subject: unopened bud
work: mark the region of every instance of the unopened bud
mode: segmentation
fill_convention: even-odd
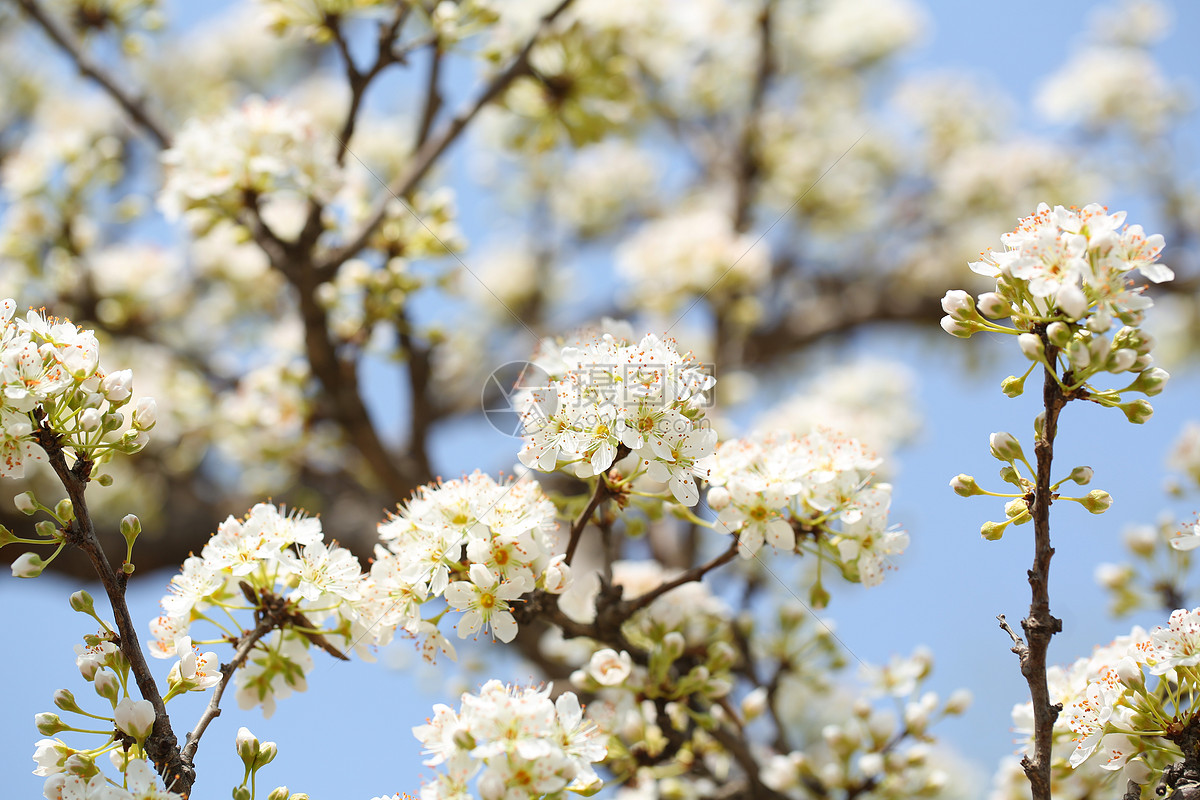
[[[714,511],[720,511],[728,506],[731,501],[731,495],[728,489],[723,486],[715,486],[708,489],[707,500],[707,505]]]
[[[93,683],[96,693],[100,696],[109,700],[115,706],[120,688],[119,683],[114,673],[107,670],[96,671]]]
[[[49,712],[35,714],[35,726],[39,733],[45,736],[51,736],[68,728],[57,714]]]
[[[982,524],[980,532],[982,537],[987,540],[992,541],[999,540],[1002,536],[1007,523],[1000,523],[989,521]]]
[[[1028,506],[1024,497],[1011,499],[1005,506],[1005,515],[1011,520],[1019,524],[1020,518],[1028,514]]]
[[[261,748],[260,741],[244,726],[240,727],[235,737],[235,748],[238,755],[245,765],[247,770],[252,769]]]
[[[237,786],[232,791],[232,800],[251,800],[252,795],[249,789],[244,786]]]
[[[1047,337],[1051,344],[1062,349],[1071,341],[1072,335],[1072,330],[1068,325],[1060,321],[1055,321],[1048,325],[1046,331]]]
[[[278,753],[278,748],[276,742],[266,742],[261,744],[259,755],[256,764],[256,768],[264,766],[274,760]]]
[[[268,796],[267,800],[289,800],[289,793],[286,785],[272,790]]]
[[[973,477],[965,474],[960,474],[951,480],[950,486],[955,493],[963,497],[967,497],[982,494],[982,491]]]
[[[1033,361],[1041,361],[1044,355],[1044,345],[1040,337],[1035,334],[1026,332],[1018,335],[1018,343],[1023,354],[1029,359]]]
[[[816,609],[822,609],[827,606],[831,597],[830,593],[825,589],[821,583],[817,583],[810,589],[810,605]]]
[[[977,307],[980,313],[989,318],[994,319],[998,319],[1007,317],[1011,315],[1011,305],[1002,299],[999,295],[994,292],[988,292],[978,296]]]
[[[978,328],[977,324],[956,320],[950,316],[945,316],[941,319],[940,324],[944,331],[953,336],[961,338],[969,338]]]
[[[768,694],[766,687],[757,687],[743,698],[741,705],[742,716],[746,722],[752,721],[762,715],[767,708]]]
[[[1149,402],[1140,398],[1132,402],[1118,405],[1117,407],[1123,411],[1130,422],[1136,424],[1142,424],[1149,420],[1153,414],[1153,408]]]
[[[1117,373],[1125,371],[1131,368],[1138,358],[1138,354],[1133,350],[1126,348],[1122,348],[1111,352],[1105,367],[1108,372]]]
[[[54,510],[55,515],[64,525],[74,519],[74,512],[73,505],[70,499],[64,498],[57,503]]]
[[[58,525],[51,521],[47,520],[42,520],[35,524],[34,528],[36,533],[43,538],[57,540],[60,538]]]
[[[1025,376],[1009,376],[1001,382],[1001,390],[1007,397],[1012,398],[1020,396],[1024,390]]]
[[[11,566],[13,576],[19,578],[33,578],[39,576],[47,564],[35,553],[27,552],[15,559]]]
[[[997,432],[991,434],[989,439],[991,454],[998,460],[1009,463],[1019,460],[1024,460],[1023,451],[1018,440],[1012,434],[1005,432]]]
[[[120,531],[130,548],[142,530],[139,518],[133,514],[128,514],[120,521]]]
[[[670,631],[663,636],[663,651],[671,661],[676,660],[681,657],[685,649],[686,641],[682,634],[677,631]]]
[[[145,397],[138,401],[133,414],[132,421],[133,427],[139,430],[147,431],[151,429],[156,425],[157,419],[157,410],[156,401],[151,397]]]
[[[1101,514],[1112,506],[1112,498],[1108,492],[1101,490],[1093,490],[1084,497],[1079,500],[1086,510],[1094,514]]]
[[[54,694],[53,701],[56,707],[62,710],[75,713],[83,713],[76,701],[72,692],[67,689],[59,689]]]
[[[14,504],[17,510],[26,515],[31,515],[37,512],[36,499],[32,491],[26,491],[14,497]]]
[[[948,699],[944,708],[944,713],[948,715],[956,715],[964,713],[969,707],[973,700],[973,695],[971,691],[964,688],[960,688],[952,693]]]
[[[1157,367],[1152,367],[1141,372],[1129,389],[1150,396],[1155,396],[1161,393],[1170,377],[1167,371]]]
[[[79,425],[82,430],[87,431],[93,431],[100,427],[103,421],[103,414],[98,408],[88,408],[79,413]]]
[[[1073,469],[1069,477],[1070,480],[1079,485],[1087,485],[1092,480],[1094,473],[1093,468],[1086,466],[1080,466]]]
[[[962,290],[951,290],[946,292],[941,301],[942,310],[953,319],[957,321],[971,321],[977,317],[974,301],[970,294]]]

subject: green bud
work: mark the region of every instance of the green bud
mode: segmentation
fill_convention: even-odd
[[[126,562],[122,564],[122,572],[126,575],[132,575],[135,571],[135,565],[130,562]]]
[[[286,785],[272,790],[268,796],[267,800],[289,800],[289,793]]]
[[[1019,517],[1028,513],[1028,506],[1024,497],[1011,499],[1005,506],[1005,513],[1008,518],[1014,520]]]
[[[1041,361],[1044,356],[1044,344],[1038,335],[1031,333],[1023,333],[1018,336],[1018,343],[1023,354],[1031,361]]]
[[[715,672],[730,668],[736,662],[738,658],[736,650],[728,643],[724,641],[718,640],[709,645],[709,666],[710,670]]]
[[[1087,485],[1093,478],[1094,472],[1091,467],[1084,466],[1080,466],[1073,469],[1069,477],[1070,480],[1079,485]]]
[[[672,662],[680,658],[685,650],[686,642],[682,634],[677,631],[670,631],[663,636],[663,651]]]
[[[823,609],[827,606],[831,597],[830,593],[825,589],[821,583],[817,583],[810,589],[810,605],[815,609]]]
[[[1068,325],[1060,321],[1056,321],[1049,324],[1046,329],[1047,337],[1052,345],[1059,348],[1065,347],[1072,340],[1072,330]]]
[[[1042,438],[1044,436],[1045,412],[1043,411],[1037,414],[1034,420],[1034,428],[1035,434],[1038,438]]]
[[[55,516],[65,525],[74,519],[73,503],[69,499],[64,498],[57,503],[54,512]]]
[[[290,796],[287,800],[310,800],[309,794],[301,792],[302,793],[296,793]]]
[[[1136,424],[1142,424],[1150,419],[1153,414],[1153,409],[1150,403],[1144,399],[1140,399],[1124,404],[1119,404],[1117,407],[1123,411],[1130,422]]]
[[[37,503],[36,498],[32,491],[26,491],[14,497],[14,504],[17,510],[26,515],[31,515],[37,512]]]
[[[250,790],[243,786],[233,788],[232,795],[233,800],[251,800],[252,796]]]
[[[44,712],[35,715],[35,725],[38,732],[44,736],[51,736],[69,728],[62,721],[58,715],[50,712]]]
[[[55,522],[48,520],[42,520],[35,524],[34,529],[38,536],[48,539],[57,540],[61,538],[59,526]]]
[[[261,744],[259,755],[256,761],[255,770],[268,764],[275,759],[278,753],[278,748],[275,742],[266,742]]]
[[[1108,492],[1101,490],[1093,490],[1080,500],[1085,509],[1094,514],[1101,514],[1112,506],[1112,499]]]
[[[142,529],[140,521],[136,515],[128,514],[120,521],[120,532],[131,548]]]
[[[1020,396],[1024,390],[1025,376],[1009,376],[1002,381],[1001,388],[1003,394],[1010,398],[1014,398]]]
[[[70,606],[73,610],[90,615],[94,615],[94,602],[92,597],[86,590],[80,590],[73,593],[69,599]]]
[[[54,697],[54,704],[61,710],[76,713],[83,713],[79,707],[73,695],[73,693],[66,689],[60,689],[55,692]]]
[[[1152,367],[1141,372],[1135,381],[1130,385],[1129,390],[1139,392],[1149,396],[1156,396],[1163,390],[1170,376],[1167,371],[1156,367]]]
[[[235,746],[237,754],[244,764],[247,770],[252,770],[261,748],[259,740],[245,727],[241,727],[235,737]]]
[[[999,540],[1002,536],[1007,523],[1000,523],[989,521],[982,524],[980,532],[982,537],[987,540],[992,541]]]
[[[982,494],[982,491],[973,477],[965,474],[960,474],[951,480],[950,486],[955,493],[963,497],[968,497]]]
[[[113,481],[112,474],[104,473],[97,476],[95,479],[98,484],[103,487],[107,487],[112,485]]]
[[[990,435],[990,448],[992,456],[998,460],[1009,463],[1025,458],[1019,442],[1013,435],[1006,432],[997,432]]]

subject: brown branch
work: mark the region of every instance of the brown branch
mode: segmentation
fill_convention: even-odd
[[[122,89],[115,79],[85,53],[81,45],[66,32],[36,0],[14,0],[28,16],[32,18],[48,37],[74,62],[80,73],[98,83],[106,92],[155,142],[160,149],[170,148],[170,137],[165,126],[153,118],[142,100]]]
[[[415,148],[419,150],[428,140],[434,119],[442,107],[443,101],[439,86],[443,51],[436,41],[430,52],[430,59],[425,100],[415,140]]]
[[[662,584],[625,604],[624,612],[629,616],[644,608],[663,595],[687,583],[699,581],[709,572],[733,560],[738,551],[738,543],[735,538],[730,547],[722,553],[704,564],[693,567],[681,573],[675,578]]]
[[[1051,703],[1046,672],[1047,651],[1052,636],[1063,629],[1061,621],[1051,615],[1049,601],[1049,568],[1054,551],[1050,541],[1051,474],[1054,444],[1060,412],[1070,398],[1063,393],[1053,368],[1057,361],[1058,349],[1049,343],[1043,324],[1037,331],[1044,344],[1046,365],[1043,370],[1043,391],[1044,419],[1042,433],[1035,442],[1037,474],[1029,510],[1034,524],[1035,551],[1033,567],[1027,573],[1032,595],[1029,615],[1021,622],[1025,635],[1025,644],[1016,636],[1013,650],[1019,655],[1021,671],[1030,689],[1034,715],[1034,753],[1023,757],[1022,766],[1030,782],[1033,800],[1051,800],[1051,752],[1054,723],[1063,706]]]
[[[750,224],[750,208],[756,180],[760,171],[759,161],[758,128],[767,88],[774,67],[771,43],[772,29],[772,0],[765,0],[758,15],[759,55],[749,105],[741,134],[735,178],[735,196],[733,224],[735,232],[744,233]]]
[[[588,504],[572,525],[568,545],[565,552],[565,563],[570,565],[572,561],[583,532],[595,511],[604,500],[611,496],[605,477],[601,474],[598,478],[596,488]]]
[[[363,98],[372,81],[387,67],[403,60],[403,55],[394,49],[395,42],[412,8],[411,4],[399,3],[391,20],[388,24],[380,23],[375,58],[370,67],[363,71],[357,68],[351,56],[348,43],[336,17],[328,19],[328,26],[333,35],[334,42],[343,61],[346,77],[351,90],[350,104],[337,138],[336,162],[340,165],[344,164],[350,141],[354,133]]]
[[[371,237],[386,218],[388,206],[392,199],[410,194],[449,145],[453,143],[482,108],[500,96],[516,78],[527,73],[529,55],[537,41],[549,30],[553,23],[570,5],[573,0],[562,1],[543,17],[536,31],[506,69],[496,75],[475,100],[444,125],[440,132],[428,139],[417,150],[404,173],[389,185],[363,226],[346,244],[332,252],[315,267],[324,280],[343,263],[358,254],[368,243]]]
[[[188,763],[192,763],[201,738],[212,720],[221,714],[220,702],[224,692],[235,671],[243,666],[255,644],[275,628],[275,620],[265,617],[259,621],[255,629],[242,637],[231,661],[221,666],[222,678],[214,688],[209,702],[193,730],[187,734],[187,742],[182,751],[182,756]]]
[[[155,712],[153,728],[145,743],[145,749],[165,783],[187,798],[196,775],[191,765],[183,759],[161,694],[145,658],[125,598],[127,575],[115,572],[103,549],[91,518],[85,495],[93,465],[91,461],[78,455],[72,468],[67,465],[60,435],[42,424],[34,433],[34,438],[46,453],[48,462],[62,483],[73,506],[74,518],[65,529],[66,540],[86,554],[108,597],[120,638],[120,650],[128,661],[142,697],[151,703]]]

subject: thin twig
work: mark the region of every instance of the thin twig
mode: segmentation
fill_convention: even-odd
[[[220,704],[224,691],[236,670],[243,666],[255,644],[275,628],[275,620],[264,617],[258,624],[255,629],[241,638],[232,660],[221,667],[222,677],[219,683],[214,687],[212,697],[193,730],[187,736],[187,742],[182,751],[182,757],[191,764],[193,760],[200,740],[211,721],[221,714]]]
[[[600,474],[598,478],[596,488],[587,506],[573,524],[570,532],[570,536],[567,548],[565,552],[565,563],[570,565],[574,557],[580,538],[592,515],[603,500],[607,499],[611,494],[604,476]]]
[[[36,0],[14,0],[17,4],[31,17],[46,34],[75,64],[80,73],[98,83],[107,93],[129,116],[136,123],[150,135],[160,149],[170,148],[170,137],[165,126],[153,117],[142,100],[122,89],[114,77],[110,75],[85,52],[80,44],[58,24]]]
[[[1054,551],[1050,539],[1051,471],[1059,414],[1069,399],[1060,388],[1058,377],[1052,370],[1057,361],[1058,349],[1051,345],[1042,326],[1038,331],[1044,343],[1046,365],[1043,370],[1043,394],[1044,416],[1042,432],[1035,442],[1037,471],[1035,487],[1029,500],[1029,511],[1034,523],[1035,552],[1033,566],[1027,573],[1031,591],[1030,613],[1022,622],[1025,644],[1013,647],[1020,660],[1021,671],[1029,686],[1034,715],[1034,753],[1023,757],[1022,766],[1030,782],[1033,800],[1051,800],[1051,752],[1054,723],[1063,706],[1051,703],[1046,672],[1047,651],[1052,636],[1062,630],[1062,623],[1049,612],[1049,568]]]
[[[506,69],[496,75],[475,100],[444,125],[440,132],[430,138],[417,150],[407,168],[387,189],[360,230],[343,246],[333,251],[316,266],[317,273],[324,278],[331,275],[342,263],[358,254],[365,246],[386,217],[389,204],[393,198],[407,196],[417,185],[448,146],[452,144],[483,107],[495,100],[518,77],[527,73],[529,55],[537,41],[548,31],[556,19],[569,7],[573,0],[562,0],[559,4],[543,17],[536,31]]]
[[[93,463],[77,454],[74,466],[67,466],[60,435],[44,425],[35,430],[34,437],[47,455],[48,462],[65,488],[73,508],[74,518],[65,529],[66,538],[87,556],[108,597],[120,638],[120,650],[129,663],[142,698],[150,702],[156,712],[153,727],[143,746],[165,782],[174,786],[176,791],[187,797],[196,776],[191,765],[183,760],[161,694],[143,653],[132,618],[125,600],[126,576],[123,572],[118,576],[103,549],[91,518],[85,495]]]
[[[687,583],[701,580],[707,573],[733,560],[738,551],[738,544],[736,538],[729,548],[706,563],[691,568],[681,573],[675,578],[661,584],[657,587],[628,602],[625,607],[625,611],[630,616],[650,604],[663,595]]]
[[[759,139],[758,130],[766,93],[774,67],[771,42],[772,34],[772,0],[764,0],[758,16],[758,57],[754,83],[751,91],[750,102],[742,128],[735,179],[734,230],[740,233],[746,232],[750,222],[750,209],[756,180],[759,174]]]

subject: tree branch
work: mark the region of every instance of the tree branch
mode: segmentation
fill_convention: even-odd
[[[569,541],[565,553],[565,563],[571,564],[581,536],[596,509],[606,499],[612,495],[603,475],[598,475],[596,488],[588,504],[572,526]]]
[[[1009,630],[1017,643],[1012,650],[1018,654],[1022,673],[1030,689],[1034,715],[1034,754],[1023,756],[1022,765],[1030,783],[1034,800],[1051,800],[1051,752],[1054,722],[1062,708],[1061,704],[1051,704],[1046,671],[1047,651],[1052,636],[1062,630],[1062,622],[1050,614],[1048,579],[1051,559],[1054,553],[1050,538],[1049,512],[1052,501],[1051,478],[1054,445],[1060,412],[1070,398],[1063,393],[1053,368],[1057,361],[1058,349],[1050,344],[1043,325],[1036,329],[1044,344],[1046,364],[1043,370],[1043,391],[1044,419],[1042,433],[1035,442],[1037,473],[1029,509],[1034,525],[1035,550],[1034,564],[1027,574],[1032,596],[1029,614],[1022,622],[1025,644]]]
[[[773,69],[773,57],[771,43],[772,19],[772,0],[764,0],[758,16],[759,52],[754,83],[751,91],[750,102],[742,129],[735,178],[735,193],[733,227],[736,232],[744,233],[750,222],[750,209],[756,180],[759,174],[758,127],[766,92]]]
[[[128,661],[142,697],[151,703],[155,712],[153,728],[145,743],[145,749],[165,783],[186,797],[196,776],[190,764],[183,760],[159,689],[145,659],[125,598],[127,576],[114,571],[103,549],[91,519],[85,495],[93,464],[90,460],[77,456],[73,467],[68,467],[59,435],[44,425],[35,430],[34,438],[47,454],[48,462],[63,485],[73,506],[74,518],[65,530],[67,540],[86,554],[108,597],[120,638],[120,650]]]
[[[114,78],[110,75],[83,50],[82,46],[65,31],[36,0],[14,0],[17,4],[75,64],[80,73],[98,83],[106,92],[153,140],[160,149],[170,148],[170,136],[165,126],[151,115],[144,102],[120,87]]]
[[[722,553],[704,564],[693,567],[681,573],[675,578],[662,584],[625,604],[623,610],[627,616],[631,616],[638,611],[644,608],[663,595],[687,583],[699,581],[709,572],[733,560],[738,551],[738,543],[735,538],[730,547]]]
[[[562,0],[559,4],[543,17],[535,33],[505,70],[497,74],[475,100],[444,125],[440,132],[427,140],[417,150],[405,171],[388,186],[360,231],[343,246],[333,251],[317,265],[317,272],[323,276],[331,275],[342,263],[358,254],[365,246],[386,217],[388,204],[393,198],[405,196],[412,192],[440,156],[468,125],[483,107],[497,98],[518,77],[527,73],[529,54],[538,40],[570,5],[573,0]]]

